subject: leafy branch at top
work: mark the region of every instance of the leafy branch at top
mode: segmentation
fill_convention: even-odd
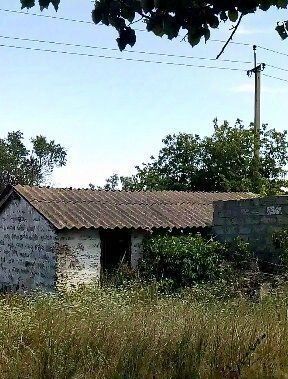
[[[106,25],[110,25],[118,30],[119,36],[117,40],[120,50],[124,50],[127,45],[133,46],[136,41],[135,31],[130,25],[139,14],[144,20],[148,32],[152,32],[157,36],[161,37],[165,35],[170,39],[177,38],[181,29],[185,30],[187,34],[187,39],[191,46],[197,45],[203,37],[206,42],[210,38],[211,30],[219,27],[220,23],[228,20],[239,25],[241,19],[244,15],[255,12],[259,9],[266,11],[272,6],[276,6],[279,8],[287,8],[288,4],[288,0],[264,0],[260,1],[252,0],[215,0],[205,1],[201,0],[197,1],[193,0],[97,0],[95,3],[95,8],[93,12],[93,20],[96,24],[101,22]]]
[[[182,29],[187,33],[187,39],[191,46],[195,46],[203,39],[206,41],[210,38],[211,30],[218,28],[220,23],[228,21],[239,24],[239,19],[248,14],[254,13],[258,10],[267,11],[274,6],[278,8],[287,9],[288,5],[288,0],[96,0],[94,9],[92,13],[92,18],[95,24],[101,23],[105,25],[114,27],[118,33],[117,41],[120,51],[124,50],[127,45],[134,46],[136,42],[136,34],[133,26],[139,18],[146,24],[147,31],[161,37],[165,35],[171,40],[177,37]],[[288,38],[288,20],[282,23],[279,23],[276,29],[282,39]],[[48,8],[51,3],[57,11],[59,6],[60,0],[38,0],[41,9]],[[35,0],[20,0],[22,4],[22,8],[32,8],[35,4]]]

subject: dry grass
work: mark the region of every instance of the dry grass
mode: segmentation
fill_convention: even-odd
[[[132,290],[98,289],[86,290],[67,296],[40,296],[27,298],[16,296],[4,297],[0,302],[0,379],[28,378],[59,379],[75,378],[80,379],[138,379],[232,378],[288,378],[288,340],[287,299],[285,295],[266,299],[260,303],[254,304],[242,299],[226,302],[197,302],[188,294],[181,297],[160,297],[150,288],[140,288]]]

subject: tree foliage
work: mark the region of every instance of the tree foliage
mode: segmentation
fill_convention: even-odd
[[[42,12],[43,9],[48,9],[48,8],[50,4],[54,6],[54,7],[57,12],[60,2],[60,0],[38,0],[38,3]],[[35,6],[37,0],[20,0],[22,8],[22,9],[27,8],[31,8]]]
[[[254,129],[253,124],[246,128],[239,119],[232,127],[227,121],[220,125],[217,120],[214,120],[214,130],[212,135],[201,138],[197,135],[182,133],[166,136],[163,140],[163,145],[157,157],[151,157],[149,162],[136,167],[137,173],[130,177],[120,177],[119,181],[124,189],[133,190],[179,190],[208,191],[249,191],[257,193],[276,193],[285,181],[286,167],[288,160],[287,151],[288,147],[287,132],[280,132],[273,129],[268,129],[267,125],[262,125],[261,134],[260,177],[255,176],[254,165]]]
[[[54,141],[48,141],[44,136],[37,136],[31,139],[32,148],[30,150],[25,146],[23,133],[17,131],[8,133],[7,137],[0,140],[0,189],[2,189],[8,184],[14,185],[18,184],[27,185],[39,185],[44,184],[48,177],[53,171],[55,167],[60,167],[66,164],[66,150]]]
[[[203,37],[206,41],[210,38],[211,30],[218,28],[220,24],[229,20],[232,23],[236,22],[243,16],[254,13],[258,10],[267,11],[273,6],[285,9],[288,7],[288,0],[195,0],[96,0],[94,9],[92,13],[92,18],[95,24],[101,23],[105,25],[114,27],[118,33],[117,41],[120,50],[124,50],[127,45],[133,46],[136,42],[136,35],[134,25],[136,22],[141,20],[145,22],[147,31],[161,37],[165,35],[170,39],[177,38],[181,29],[185,31],[188,42],[193,46],[197,45]],[[57,11],[60,0],[38,0],[41,9],[48,8],[51,3]],[[277,24],[276,29],[283,39],[288,37],[287,29],[288,25],[288,21]],[[22,4],[22,8],[32,8],[35,4],[35,0],[20,0]]]

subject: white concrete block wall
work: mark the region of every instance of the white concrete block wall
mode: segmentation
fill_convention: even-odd
[[[53,290],[55,285],[56,273],[56,263],[54,251],[54,245],[56,237],[55,231],[45,218],[41,216],[38,212],[23,199],[12,199],[2,211],[0,215],[0,290],[7,290],[18,291],[39,289],[46,290]]]
[[[58,233],[57,252],[57,287],[60,289],[71,289],[76,288],[81,284],[91,284],[99,282],[101,267],[101,244],[99,232],[96,230],[74,230],[72,231],[62,231]]]
[[[132,268],[137,269],[138,264],[143,255],[143,241],[145,234],[137,231],[133,231],[131,234],[131,264]]]

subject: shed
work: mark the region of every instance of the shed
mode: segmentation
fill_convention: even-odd
[[[18,186],[7,186],[0,196],[0,290],[20,291],[38,289],[47,291],[54,290],[58,286],[71,287],[98,281],[102,272],[112,270],[121,262],[127,262],[135,269],[142,254],[142,240],[145,235],[156,230],[188,230],[210,228],[213,221],[213,201],[243,199],[251,195],[242,193],[216,193],[161,191],[139,191],[135,192],[82,189],[61,189],[45,187]]]

